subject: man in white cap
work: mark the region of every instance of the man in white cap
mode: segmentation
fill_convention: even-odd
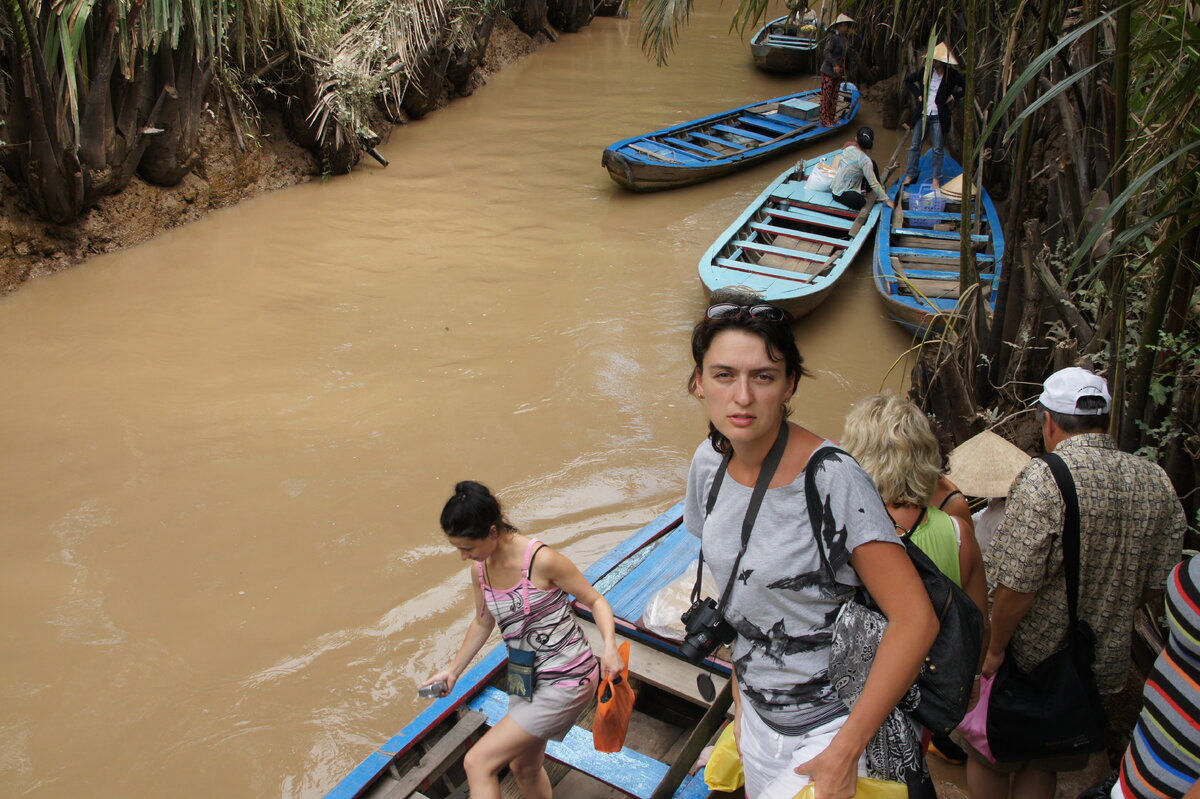
[[[823,51],[823,60],[820,68],[821,82],[820,122],[822,126],[833,127],[837,121],[837,113],[838,95],[840,84],[845,74],[846,57],[847,51],[846,36],[853,22],[852,18],[842,12],[831,27]]]
[[[1097,635],[1093,671],[1101,695],[1117,694],[1126,682],[1135,610],[1161,593],[1171,568],[1179,561],[1186,519],[1178,497],[1163,469],[1146,459],[1119,450],[1107,432],[1111,399],[1105,380],[1088,370],[1072,367],[1056,372],[1045,381],[1037,410],[1046,449],[1059,455],[1069,468],[1078,493],[1080,546],[1078,613]],[[1027,672],[1063,646],[1068,624],[1062,545],[1064,502],[1048,465],[1034,458],[1020,473],[1009,491],[1006,513],[984,558],[987,576],[996,583],[990,640],[982,674],[993,675],[1008,653]],[[1083,768],[1087,755],[993,765],[975,752],[969,752],[968,783],[972,799],[1008,796],[1010,777],[1012,795],[1030,799],[1050,799],[1055,793],[1058,772]]]
[[[926,134],[930,136],[933,154],[931,179],[935,189],[940,187],[945,144],[951,130],[951,105],[962,100],[965,95],[965,81],[960,72],[952,67],[958,64],[947,44],[943,42],[936,46],[933,54],[928,87],[925,86],[925,64],[905,77],[905,86],[917,102],[912,128],[913,134],[903,185],[919,180],[921,149]]]

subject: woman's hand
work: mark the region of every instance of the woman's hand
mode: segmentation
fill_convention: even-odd
[[[604,651],[600,658],[600,662],[602,677],[610,678],[614,678],[620,675],[625,667],[624,661],[619,652],[616,642],[605,645]]]
[[[861,753],[841,750],[836,741],[815,757],[795,768],[795,773],[809,776],[814,786],[815,799],[850,799],[856,794],[858,771],[858,763]]]
[[[1005,652],[1001,650],[998,654],[990,650],[985,658],[981,671],[981,676],[985,676],[989,677],[994,675],[1005,659]]]
[[[734,720],[733,718],[734,732],[733,732],[736,748],[740,759],[741,756],[740,741],[742,712],[740,701],[735,704]]]
[[[449,670],[445,670],[430,677],[420,685],[424,687],[440,681],[445,683],[446,687],[443,696],[449,694],[453,689],[458,676]]]

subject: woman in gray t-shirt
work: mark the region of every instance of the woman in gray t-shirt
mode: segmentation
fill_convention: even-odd
[[[693,458],[685,504],[685,526],[702,539],[704,557],[723,590],[738,554],[748,501],[767,455],[785,423],[788,427],[787,443],[764,498],[735,577],[725,616],[738,633],[734,643],[735,725],[749,795],[757,799],[790,798],[811,780],[828,799],[853,796],[865,747],[892,708],[912,684],[938,628],[928,600],[921,583],[893,529],[871,480],[848,456],[825,458],[815,475],[818,492],[824,499],[822,535],[835,579],[830,581],[820,562],[805,500],[804,469],[810,455],[827,440],[786,419],[788,403],[804,370],[786,312],[748,297],[711,306],[692,332],[695,367],[688,388],[706,409],[710,433]],[[831,627],[843,600],[861,583],[890,621],[864,689],[852,712],[840,702],[828,676]],[[711,514],[704,514],[710,488],[726,452],[730,458]]]

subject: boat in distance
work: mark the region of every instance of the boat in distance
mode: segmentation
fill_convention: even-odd
[[[714,242],[699,261],[699,276],[709,294],[720,288],[746,288],[772,304],[782,307],[798,318],[810,312],[826,299],[871,235],[887,205],[874,201],[873,193],[862,211],[855,211],[835,201],[830,191],[814,191],[805,187],[806,177],[819,168],[835,169],[840,149],[792,166],[775,178]]]
[[[751,104],[618,141],[603,151],[602,164],[616,183],[633,191],[651,191],[685,186],[711,179],[792,151],[806,143],[832,133],[848,125],[858,113],[861,98],[857,87],[850,83],[843,83],[839,92],[837,122],[832,126],[822,126],[819,117],[820,89],[808,90]]]
[[[686,773],[702,747],[714,741],[728,706],[728,663],[711,658],[698,666],[682,657],[677,641],[662,637],[639,623],[645,608],[659,590],[694,569],[700,541],[684,528],[682,501],[627,538],[584,573],[613,606],[619,640],[631,642],[629,677],[637,697],[624,748],[616,753],[595,752],[591,730],[596,703],[587,708],[562,742],[549,741],[546,751],[546,769],[557,795],[589,799],[612,796],[613,788],[627,796],[701,799],[709,795],[702,768],[694,776]],[[503,690],[508,657],[503,643],[487,652],[460,678],[449,695],[436,699],[406,727],[368,756],[326,795],[326,799],[449,799],[468,795],[462,763],[464,752],[507,712],[507,696]],[[576,602],[574,608],[595,650],[601,639],[588,609]],[[703,673],[717,688],[716,702],[701,695],[696,678]],[[517,789],[512,774],[502,773],[502,790]]]
[[[961,196],[932,191],[932,152],[928,151],[920,158],[920,179],[904,187],[897,184],[888,190],[896,208],[884,215],[878,227],[873,262],[873,279],[888,316],[920,339],[944,331],[948,322],[959,314],[962,229],[961,224]],[[1002,225],[993,202],[985,189],[980,189],[969,235],[981,289],[989,312],[993,312],[1005,245]],[[943,182],[949,184],[962,174],[962,167],[947,154],[943,161]]]
[[[751,54],[756,67],[765,71],[784,74],[811,73],[816,71],[819,52],[818,45],[825,29],[817,17],[794,18],[789,14],[770,21],[757,31],[750,43]]]

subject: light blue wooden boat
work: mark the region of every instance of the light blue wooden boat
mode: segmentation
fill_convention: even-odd
[[[814,14],[789,22],[789,14],[770,21],[757,31],[751,41],[750,47],[755,66],[765,71],[784,74],[811,73],[817,71],[818,45],[825,30],[824,26]]]
[[[696,688],[696,675],[708,672],[719,690],[727,681],[728,665],[711,659],[701,668],[681,658],[677,644],[638,627],[646,605],[657,592],[694,565],[700,542],[682,526],[681,502],[625,540],[584,573],[608,599],[618,619],[619,636],[632,642],[630,678],[639,698],[623,751],[610,754],[595,752],[587,713],[562,741],[547,744],[547,768],[557,795],[582,798],[612,796],[612,789],[646,799],[653,795],[671,766],[671,754],[680,750],[692,727],[709,706]],[[507,696],[500,687],[506,664],[506,650],[500,645],[489,652],[459,679],[450,695],[432,701],[427,709],[355,768],[327,795],[325,799],[400,799],[405,798],[448,799],[467,796],[461,764],[464,752],[507,712]],[[685,778],[678,788],[666,795],[678,799],[701,799],[710,795],[701,771]],[[586,608],[576,606],[585,631],[595,641],[599,637]]]
[[[932,177],[932,152],[926,152],[920,162],[920,179],[902,190],[898,183],[888,191],[896,206],[878,227],[873,264],[874,281],[889,316],[906,329],[921,338],[944,331],[948,321],[958,314],[961,234],[960,230],[961,204],[941,199],[921,190]],[[989,312],[993,310],[1004,250],[1004,238],[1001,222],[987,190],[981,190],[977,205],[977,227],[971,235],[976,263]],[[961,166],[947,154],[943,162],[943,184],[962,174]],[[909,210],[911,196],[923,197],[934,209],[920,211]]]
[[[832,126],[822,126],[819,120],[820,89],[808,90],[748,105],[618,141],[603,151],[602,164],[616,183],[636,191],[651,191],[688,185],[717,177],[789,152],[813,140],[830,134],[846,126],[856,116],[860,103],[860,93],[852,83],[842,83],[837,122]]]
[[[830,293],[869,238],[886,205],[874,201],[859,213],[835,201],[830,191],[812,191],[805,188],[805,179],[819,163],[832,166],[841,150],[836,150],[789,168],[772,181],[706,251],[699,264],[699,277],[709,293],[721,288],[744,287],[799,318],[815,309]]]

